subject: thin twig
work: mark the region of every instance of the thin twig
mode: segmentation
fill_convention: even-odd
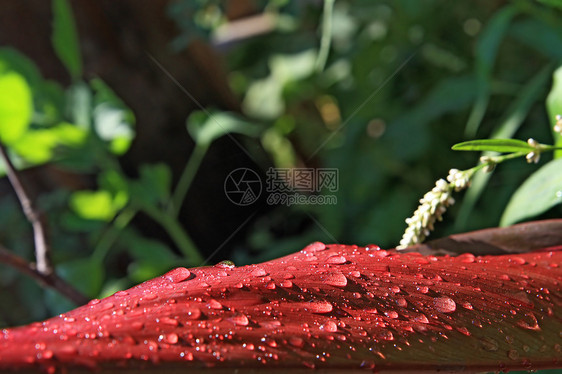
[[[11,251],[0,245],[0,262],[8,265],[14,268],[36,280],[41,284],[54,289],[78,305],[82,305],[88,302],[88,298],[53,272],[46,274],[40,273],[36,267],[31,263],[16,255]]]
[[[44,222],[41,216],[34,207],[29,195],[21,181],[16,171],[14,166],[9,157],[3,144],[0,141],[0,155],[5,162],[7,174],[11,184],[15,191],[22,207],[24,213],[27,219],[31,224],[33,229],[36,263],[36,267],[38,272],[44,275],[50,275],[53,271],[49,258],[49,247],[46,238],[46,231],[44,226]]]

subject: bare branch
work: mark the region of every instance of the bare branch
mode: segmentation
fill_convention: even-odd
[[[78,305],[84,305],[88,300],[88,298],[53,272],[46,274],[39,272],[37,268],[31,263],[16,255],[11,251],[0,245],[0,262],[8,265],[14,268],[36,280],[43,285],[51,288],[59,292]]]
[[[46,232],[43,219],[38,211],[34,207],[29,195],[21,181],[7,153],[4,145],[0,141],[0,155],[4,161],[6,166],[7,174],[11,184],[15,191],[22,207],[24,214],[32,226],[34,235],[35,254],[37,271],[44,275],[48,275],[54,273],[49,258],[49,247],[46,238]]]

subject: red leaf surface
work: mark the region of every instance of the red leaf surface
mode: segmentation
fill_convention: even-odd
[[[308,371],[312,368],[338,372],[390,370],[467,371],[549,368],[562,366],[562,247],[552,247],[541,251],[505,255],[477,256],[467,253],[455,257],[401,253],[372,246],[363,247],[314,243],[297,253],[261,264],[239,267],[224,265],[192,269],[178,268],[162,276],[46,321],[2,331],[0,338],[0,369],[11,370],[77,371],[92,368],[123,372],[142,368],[157,372],[165,370],[219,372],[231,372],[238,367],[246,370],[236,372],[276,371]]]

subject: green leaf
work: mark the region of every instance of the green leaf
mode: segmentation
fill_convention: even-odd
[[[520,127],[527,117],[530,110],[535,102],[542,97],[544,91],[544,87],[547,83],[550,75],[550,67],[545,67],[532,78],[525,85],[518,94],[516,99],[512,102],[504,117],[500,120],[499,125],[492,133],[491,139],[511,138]],[[458,231],[465,227],[470,218],[470,215],[474,207],[492,174],[490,173],[477,173],[474,177],[469,188],[464,197],[455,223],[455,227]],[[490,155],[486,153],[482,155]]]
[[[106,170],[101,173],[98,178],[98,184],[102,190],[110,192],[112,196],[113,202],[113,206],[116,211],[124,208],[129,201],[129,195],[128,184],[124,177],[118,172],[114,170]]]
[[[562,203],[562,159],[555,159],[546,164],[530,176],[518,189],[513,195],[506,208],[502,216],[500,226],[506,226],[540,214],[558,204]]]
[[[549,117],[551,128],[553,128],[556,124],[556,115],[562,115],[562,65],[553,73],[553,85],[551,90],[547,98],[546,103],[547,112]],[[554,145],[558,146],[562,146],[562,135],[554,131],[553,130]],[[554,158],[562,158],[562,151],[560,150],[554,152]]]
[[[99,137],[109,143],[109,149],[113,154],[120,155],[124,154],[129,148],[135,135],[134,129],[135,117],[133,113],[105,82],[100,79],[94,79],[89,81],[94,93],[94,110],[93,114],[94,120],[94,127]]]
[[[66,262],[57,265],[57,273],[69,283],[77,287],[83,293],[92,298],[97,296],[101,289],[104,277],[104,270],[102,265],[98,261],[93,261],[89,258],[85,258]]]
[[[516,153],[520,152],[527,153],[535,149],[525,141],[514,139],[482,139],[480,140],[476,140],[468,141],[456,144],[452,147],[453,150],[462,151],[487,151],[505,153]]]
[[[469,137],[473,137],[476,133],[485,114],[489,100],[489,83],[491,79],[493,67],[500,44],[512,19],[518,12],[517,8],[513,6],[507,6],[497,12],[487,25],[481,34],[476,47],[476,71],[475,73],[479,88],[477,98],[466,125],[465,134]]]
[[[537,0],[540,2],[547,5],[558,8],[562,10],[562,0]]]
[[[89,86],[83,82],[77,82],[70,87],[67,91],[67,105],[69,109],[71,120],[78,126],[90,130],[91,126],[92,106],[92,93]]]
[[[71,6],[67,0],[53,0],[52,6],[53,18],[53,28],[52,41],[54,49],[58,57],[63,63],[73,79],[78,79],[82,74],[82,63],[80,53],[79,42],[75,23],[72,12]]]
[[[19,74],[15,72],[7,72],[0,75],[0,140],[6,144],[10,145],[24,134],[30,123],[33,108],[31,91],[25,79]]]
[[[208,146],[216,139],[230,133],[235,133],[244,134],[250,136],[257,136],[261,132],[261,128],[242,119],[230,113],[224,112],[212,112],[208,114],[200,111],[192,114],[187,121],[187,127],[188,131],[195,141],[197,143],[204,146]]]
[[[78,191],[73,193],[70,200],[70,207],[81,217],[87,219],[105,221],[110,221],[114,217],[118,210],[115,205],[113,197],[109,191],[102,190],[96,191],[88,191]]]
[[[159,275],[168,270],[179,261],[178,256],[173,253],[168,246],[158,241],[145,238],[136,235],[124,238],[128,244],[128,249],[129,255],[135,260],[128,268],[129,277],[136,282],[141,282]]]
[[[84,143],[87,135],[85,131],[69,123],[62,123],[58,125],[50,128],[28,131],[16,142],[12,146],[14,151],[28,162],[32,164],[41,164],[53,160],[59,147],[76,147]]]
[[[64,92],[59,84],[56,82],[44,80],[38,70],[34,62],[16,50],[3,46],[0,50],[0,75],[6,72],[15,72],[21,75],[27,82],[32,92],[35,111],[33,115],[33,123],[40,126],[52,125],[63,120],[62,116],[64,104]]]
[[[160,203],[165,204],[169,199],[171,191],[172,174],[168,165],[162,163],[160,164],[144,164],[140,166],[140,179],[130,182],[131,193],[134,197],[136,202],[140,204],[155,204]]]

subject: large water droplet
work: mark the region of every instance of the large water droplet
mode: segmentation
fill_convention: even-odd
[[[305,307],[305,308],[313,313],[317,313],[321,314],[325,313],[329,313],[333,310],[333,306],[330,302],[326,301],[312,301],[314,302],[304,303]]]
[[[316,252],[321,251],[326,249],[326,245],[324,243],[318,242],[313,242],[307,246],[301,251],[306,252]]]
[[[438,297],[434,299],[434,305],[437,311],[444,313],[451,313],[455,311],[456,309],[456,305],[455,301],[450,298],[446,296],[442,296],[444,297]]]
[[[533,330],[537,331],[540,330],[539,324],[535,316],[532,312],[528,312],[516,323],[521,327],[529,330]]]
[[[418,314],[419,315],[414,316],[412,320],[416,322],[427,324],[429,323],[427,316],[422,313]]]
[[[233,261],[229,260],[223,260],[216,264],[215,267],[229,269],[231,269],[235,267],[235,263]]]
[[[230,321],[237,325],[242,326],[247,326],[249,323],[249,321],[246,315],[242,314],[238,314],[228,319],[230,320]]]
[[[456,259],[464,263],[471,263],[475,262],[475,257],[473,254],[469,253],[465,253],[456,257]]]
[[[170,344],[175,344],[178,342],[179,338],[177,334],[175,333],[171,333],[167,334],[164,334],[160,335],[158,339],[160,342],[164,342]]]
[[[337,255],[336,255],[329,257],[326,261],[327,263],[332,264],[343,264],[347,262],[347,259],[343,256]]]
[[[262,277],[267,275],[267,273],[264,269],[260,267],[256,267],[250,274],[255,277]]]
[[[339,272],[331,272],[322,277],[324,278],[323,279],[326,284],[331,285],[337,287],[345,287],[347,284],[347,279],[343,273]]]
[[[320,326],[320,329],[329,332],[336,332],[338,328],[336,323],[332,321],[329,321]]]
[[[164,277],[170,281],[170,282],[177,283],[185,280],[189,278],[191,274],[189,270],[183,267],[179,267],[179,268],[174,269],[165,274]]]
[[[223,306],[221,303],[214,299],[210,299],[207,304],[208,307],[209,305],[209,308],[218,310],[223,308]]]
[[[293,284],[291,280],[285,280],[280,283],[281,287],[286,288],[290,288],[294,285]]]

